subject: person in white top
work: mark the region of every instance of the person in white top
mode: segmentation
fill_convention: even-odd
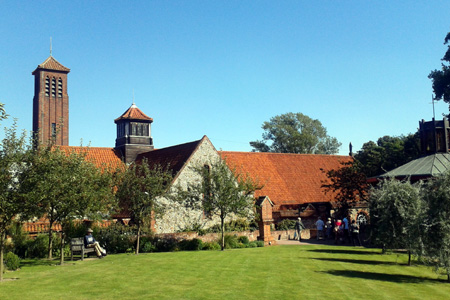
[[[323,238],[324,223],[322,219],[319,217],[315,224],[317,229],[317,240],[320,240],[318,239]]]

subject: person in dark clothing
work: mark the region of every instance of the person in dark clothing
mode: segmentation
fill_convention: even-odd
[[[296,222],[295,226],[296,232],[298,236],[298,239],[301,243],[301,233],[304,228],[305,230],[305,227],[301,220],[301,218],[299,217]]]
[[[357,243],[359,247],[360,246],[362,245],[360,240],[359,231],[359,227],[355,220],[352,220],[352,222],[350,227],[350,231],[351,239],[354,247]]]
[[[85,248],[94,248],[98,258],[102,258],[102,257],[107,255],[106,252],[106,250],[102,248],[92,235],[93,230],[89,228],[88,228],[86,236],[84,238],[84,244]]]

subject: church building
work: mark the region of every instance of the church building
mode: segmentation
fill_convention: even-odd
[[[245,173],[264,186],[254,196],[272,210],[270,220],[264,220],[265,224],[286,219],[295,219],[306,214],[312,218],[327,215],[334,202],[334,195],[325,193],[321,186],[327,179],[324,171],[339,168],[341,163],[351,160],[351,156],[244,152],[217,151],[206,135],[198,140],[160,149],[154,147],[151,127],[153,119],[140,110],[134,102],[130,107],[115,120],[117,135],[114,147],[88,147],[86,157],[100,167],[102,164],[122,165],[146,158],[149,164],[168,166],[173,176],[172,186],[186,186],[187,182],[199,179],[190,167],[201,165],[207,165],[224,158],[230,168]],[[69,99],[67,91],[68,75],[70,69],[65,67],[51,55],[31,73],[35,76],[35,91],[33,101],[33,132],[41,145],[51,142],[67,151],[82,151],[81,147],[69,146]],[[194,224],[204,224],[205,229],[219,221],[206,219],[202,211],[189,211],[175,203],[169,203],[169,208],[162,217],[154,220],[154,229],[156,233],[171,233],[183,230]],[[124,214],[119,218],[127,218]],[[165,198],[160,201],[170,201]]]

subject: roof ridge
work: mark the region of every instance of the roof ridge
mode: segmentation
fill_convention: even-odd
[[[198,143],[202,141],[203,137],[202,139],[194,141],[184,143],[170,146],[162,148],[152,150],[151,152],[159,151],[161,150],[165,150],[178,147],[184,146],[188,144]]]
[[[235,153],[250,154],[273,155],[285,155],[304,156],[317,156],[336,157],[350,157],[349,155],[345,155],[327,154],[316,154],[296,153],[288,153],[268,152],[259,152],[235,151],[231,151],[221,150],[217,152],[224,153]]]
[[[194,154],[195,153],[197,152],[202,142],[209,141],[209,140],[205,134],[200,140],[198,140],[195,146],[195,148],[190,154],[179,171],[174,177],[172,182],[174,183],[178,178],[179,176],[186,167],[191,160]],[[216,152],[217,154],[217,150],[214,147],[210,141],[210,143]],[[193,141],[192,143],[194,143]]]

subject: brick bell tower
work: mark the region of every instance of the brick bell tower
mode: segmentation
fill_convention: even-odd
[[[35,89],[33,101],[33,133],[35,141],[38,145],[45,145],[49,143],[54,143],[54,145],[68,145],[69,135],[69,102],[67,90],[67,74],[71,71],[60,63],[51,55],[31,73],[35,76]]]

